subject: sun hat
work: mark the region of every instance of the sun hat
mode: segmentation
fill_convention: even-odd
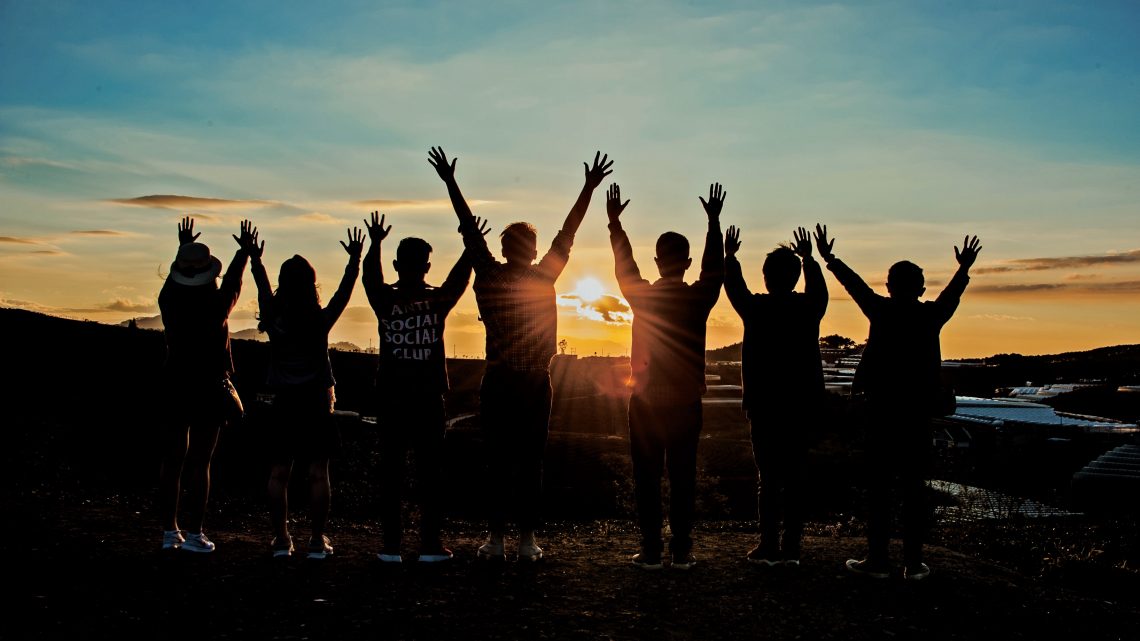
[[[181,245],[178,251],[176,259],[171,266],[170,276],[175,282],[183,285],[194,286],[210,283],[220,275],[222,269],[222,265],[219,259],[211,255],[209,248],[204,243],[192,242]]]

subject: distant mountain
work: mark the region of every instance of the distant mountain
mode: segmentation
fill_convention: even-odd
[[[712,362],[725,361],[732,361],[734,362],[742,360],[742,342],[738,342],[733,344],[709,350],[706,351],[706,361]]]
[[[130,326],[131,320],[135,322],[138,328],[143,329],[154,329],[163,330],[163,325],[160,314],[155,316],[145,317],[137,317],[117,324],[120,326],[126,327]]]
[[[231,339],[241,339],[248,340],[267,341],[268,339],[266,334],[261,332],[255,328],[250,328],[230,333]]]

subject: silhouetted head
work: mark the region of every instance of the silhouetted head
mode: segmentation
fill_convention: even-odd
[[[899,261],[889,268],[887,283],[887,289],[892,298],[907,300],[919,298],[925,291],[925,283],[922,268],[909,261]]]
[[[311,264],[300,255],[295,255],[282,263],[278,280],[278,288],[275,296],[284,302],[286,308],[319,306],[319,298],[317,291],[315,270]]]
[[[530,265],[537,256],[537,231],[531,224],[524,222],[515,222],[506,226],[500,235],[502,246],[502,255],[507,259],[508,263]]]
[[[660,235],[656,244],[656,255],[655,259],[660,275],[665,278],[682,276],[691,264],[692,260],[689,255],[690,249],[688,240],[681,234],[670,231]]]
[[[429,261],[432,250],[431,245],[422,239],[414,237],[408,237],[401,240],[397,248],[396,257],[392,265],[399,275],[400,281],[411,282],[421,281],[429,270],[431,265]]]
[[[767,290],[771,293],[787,293],[792,291],[796,285],[801,275],[801,262],[799,258],[791,248],[785,245],[781,245],[768,253],[762,269]]]

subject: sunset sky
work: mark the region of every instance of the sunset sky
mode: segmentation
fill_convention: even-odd
[[[618,296],[606,226],[604,187],[613,179],[632,202],[623,217],[644,275],[654,277],[653,240],[667,229],[687,235],[698,258],[706,222],[698,200],[716,180],[728,190],[722,224],[742,227],[742,263],[752,291],[762,290],[762,256],[799,226],[827,223],[842,257],[880,291],[889,264],[907,258],[924,267],[932,296],[955,269],[953,246],[975,233],[984,247],[960,309],[942,334],[945,357],[979,357],[1008,351],[1036,355],[1140,341],[1140,5],[1134,2],[550,2],[72,2],[4,0],[0,4],[0,305],[107,322],[158,315],[156,297],[177,248],[177,221],[189,214],[215,254],[228,263],[241,219],[252,219],[266,242],[266,265],[274,282],[280,262],[297,252],[313,262],[328,298],[343,272],[345,230],[380,209],[394,227],[385,252],[386,277],[399,238],[419,235],[435,246],[429,282],[440,283],[462,248],[445,189],[426,160],[432,144],[459,158],[457,176],[475,211],[497,231],[516,219],[535,223],[545,251],[582,184],[582,163],[601,149],[615,161],[613,174],[596,193],[557,290],[563,295],[559,331],[578,355],[629,353],[629,313]],[[448,321],[448,354],[481,356],[483,335],[470,290]],[[376,322],[360,284],[330,340],[375,345]],[[832,300],[821,331],[866,339],[867,323],[829,273]],[[741,340],[742,325],[723,294],[709,322],[709,348]],[[257,296],[248,273],[231,329],[254,326]]]

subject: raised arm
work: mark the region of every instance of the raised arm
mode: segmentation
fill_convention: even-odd
[[[450,163],[441,147],[432,147],[429,151],[429,162],[446,185],[451,202],[459,222],[459,231],[463,238],[468,258],[477,272],[487,266],[495,263],[494,258],[487,246],[484,234],[479,232],[479,226],[457,183],[455,176],[457,158],[451,158]]]
[[[339,241],[349,257],[345,268],[345,272],[336,291],[323,311],[327,330],[331,330],[347,306],[360,271],[360,263],[363,246],[364,232],[359,228],[348,229],[348,243]]]
[[[249,257],[250,261],[250,270],[256,286],[260,320],[266,320],[273,315],[273,291],[264,266],[262,260],[265,245],[265,241],[257,241],[256,229],[248,239],[248,243],[243,243],[243,248]]]
[[[955,257],[959,266],[950,281],[936,299],[936,303],[943,308],[945,317],[943,322],[948,321],[956,309],[969,282],[969,270],[976,260],[978,254],[982,248],[979,243],[977,236],[971,237],[966,235],[961,250],[955,245]]]
[[[604,155],[597,151],[592,166],[584,162],[585,174],[584,184],[578,197],[568,213],[561,229],[556,235],[548,252],[538,263],[538,268],[555,280],[566,266],[575,235],[588,209],[593,192],[612,171],[613,160],[608,160],[608,154]]]
[[[459,257],[440,288],[443,301],[443,312],[447,313],[460,299],[468,286],[472,269],[470,250],[465,248]],[[476,228],[484,237],[490,230],[485,221],[476,216],[475,221]]]
[[[733,307],[742,318],[746,315],[749,303],[752,298],[752,294],[748,288],[742,273],[742,268],[736,255],[741,245],[740,236],[740,230],[734,226],[730,226],[726,232],[724,242],[725,260],[724,289]]]
[[[643,289],[649,286],[649,282],[641,276],[638,266],[634,259],[631,246],[628,237],[621,224],[620,217],[629,203],[629,199],[622,203],[619,184],[613,183],[607,191],[607,213],[611,244],[615,258],[615,272],[619,287],[624,297],[632,302],[637,298]]]
[[[374,210],[371,214],[371,220],[364,220],[369,239],[369,248],[363,259],[361,280],[370,305],[374,311],[380,312],[385,284],[383,274],[381,255],[381,247],[383,240],[390,234],[391,226],[384,226],[386,216]]]
[[[710,184],[709,200],[699,197],[708,219],[708,229],[706,235],[705,249],[702,258],[700,276],[694,286],[700,287],[707,292],[710,306],[715,303],[719,295],[724,279],[724,273],[725,269],[723,239],[720,224],[720,216],[726,194],[720,183]]]
[[[868,318],[874,313],[876,307],[883,298],[872,290],[859,275],[833,254],[834,239],[829,240],[827,236],[827,227],[817,224],[815,235],[816,246],[824,259],[829,269]]]
[[[818,262],[812,257],[812,241],[810,233],[802,226],[793,232],[793,245],[795,253],[801,258],[805,282],[805,294],[821,320],[825,313],[829,298],[825,280]]]
[[[222,314],[227,317],[235,305],[240,295],[243,273],[248,259],[252,251],[260,252],[258,245],[258,231],[249,220],[243,220],[240,225],[240,236],[236,235],[232,236],[239,246],[233,258],[222,279],[219,289],[219,299],[222,306]]]

